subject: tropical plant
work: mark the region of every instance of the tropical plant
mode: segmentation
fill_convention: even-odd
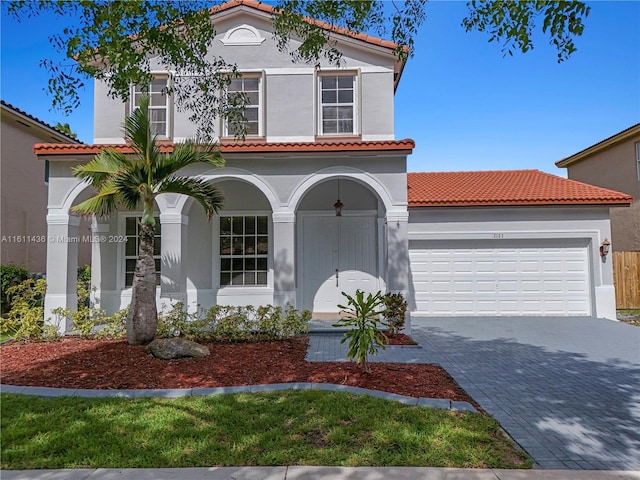
[[[29,270],[14,264],[10,263],[5,265],[0,265],[1,300],[1,310],[2,314],[9,312],[12,306],[8,291],[10,287],[14,286],[29,278]]]
[[[407,303],[404,297],[401,293],[388,293],[383,296],[387,312],[385,315],[385,320],[391,331],[392,335],[396,335],[404,328],[407,308]]]
[[[154,211],[156,196],[165,193],[176,193],[190,196],[201,204],[208,219],[221,208],[223,199],[221,192],[205,180],[177,174],[181,169],[198,162],[204,162],[216,166],[222,166],[224,162],[216,145],[190,140],[175,145],[172,153],[162,153],[152,132],[148,98],[142,98],[138,108],[125,120],[124,131],[125,137],[134,152],[130,157],[112,148],[105,148],[89,163],[72,168],[74,175],[89,182],[96,189],[97,194],[72,208],[76,213],[87,215],[108,216],[120,208],[131,210],[142,210],[139,233],[139,250],[132,285],[132,298],[127,321],[127,341],[131,344],[146,344],[155,337],[157,326],[156,287],[156,270],[153,256],[155,227]]]
[[[77,139],[77,135],[71,128],[69,124],[70,123],[63,123],[59,122],[53,127],[57,130],[63,133],[72,138]]]
[[[368,361],[369,355],[377,354],[380,348],[384,349],[385,344],[388,343],[388,339],[383,333],[381,327],[387,326],[381,319],[387,312],[381,291],[374,294],[369,293],[365,298],[363,291],[357,290],[354,297],[342,292],[343,296],[347,298],[348,306],[338,305],[347,315],[333,325],[337,327],[354,327],[345,333],[341,343],[349,341],[347,354],[350,359],[354,359],[362,367],[365,372],[370,372]]]

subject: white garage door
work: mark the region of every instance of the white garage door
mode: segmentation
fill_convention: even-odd
[[[567,316],[591,314],[589,259],[586,239],[557,241],[504,241],[410,241],[410,255],[412,282],[415,304],[415,313],[434,316],[559,315]]]

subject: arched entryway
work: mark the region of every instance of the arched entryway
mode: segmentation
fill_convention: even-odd
[[[297,211],[298,303],[300,307],[311,310],[315,316],[335,314],[340,310],[338,305],[347,303],[342,291],[352,296],[359,289],[369,293],[385,288],[383,279],[384,225],[385,208],[380,199],[367,185],[349,177],[335,177],[318,183],[311,187],[300,200]],[[334,206],[338,198],[343,205],[341,216],[337,216]]]

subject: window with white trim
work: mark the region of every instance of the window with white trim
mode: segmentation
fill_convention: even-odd
[[[320,104],[319,113],[319,135],[352,135],[357,133],[356,110],[356,76],[353,74],[324,74],[319,76],[319,100]]]
[[[268,216],[251,215],[220,216],[220,287],[267,285],[268,257],[269,248],[268,225]]]
[[[637,166],[637,177],[640,182],[640,142],[636,142],[635,145],[636,154]]]
[[[253,75],[246,75],[241,77],[232,79],[227,89],[227,98],[231,105],[239,105],[243,107],[240,112],[240,118],[236,119],[228,119],[225,123],[225,136],[235,136],[244,134],[247,137],[263,135],[262,129],[261,86],[261,77]]]
[[[126,238],[125,247],[124,265],[125,277],[125,287],[132,287],[133,279],[137,260],[139,256],[139,237],[141,217],[127,216],[125,219],[125,234]],[[160,286],[161,258],[161,225],[158,217],[155,217],[154,255],[156,274],[156,284]]]
[[[166,93],[169,77],[156,77],[147,85],[134,85],[131,100],[131,112],[140,105],[140,99],[145,96],[149,96],[149,110],[152,134],[165,138],[169,137],[169,116],[170,111],[169,106],[169,97]]]

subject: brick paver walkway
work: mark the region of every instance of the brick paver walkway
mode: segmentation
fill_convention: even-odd
[[[372,361],[435,363],[445,368],[466,391],[488,412],[496,418],[510,435],[545,469],[640,470],[640,328],[607,320],[584,317],[576,318],[422,318],[414,319],[412,335],[422,348],[388,347]],[[346,346],[340,344],[341,335],[319,334],[312,336],[307,359],[311,361],[334,361],[346,359]]]

